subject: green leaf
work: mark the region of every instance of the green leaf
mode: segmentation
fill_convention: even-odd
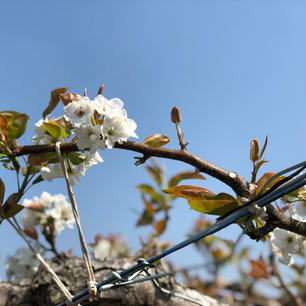
[[[206,180],[206,178],[198,172],[186,171],[184,172],[178,173],[178,174],[171,178],[168,184],[170,188],[171,187],[176,186],[177,184],[183,180],[188,179],[197,179]]]
[[[27,123],[29,119],[29,116],[15,111],[2,111],[0,114],[2,116],[7,120],[7,128],[8,134],[7,134],[10,139],[16,139],[22,136],[24,133],[27,127]]]
[[[61,129],[61,135],[63,138],[67,138],[71,136],[71,132],[72,126],[71,122],[65,120],[64,117],[60,117],[56,119],[54,119],[54,123],[55,122],[60,125]]]
[[[68,87],[64,87],[66,88],[58,88],[51,91],[49,104],[48,105],[46,109],[44,110],[43,114],[43,118],[44,118],[50,114],[57,105],[60,100],[60,94],[64,94],[68,89]]]
[[[33,185],[38,183],[44,180],[40,174],[33,182],[32,185],[33,183]]]
[[[49,122],[44,122],[43,125],[46,130],[52,137],[56,139],[60,136],[64,138],[66,138],[70,137],[71,133],[70,129],[68,128],[67,128],[59,123],[51,120],[47,121]]]
[[[147,194],[151,196],[152,197],[152,201],[156,203],[161,202],[162,198],[154,189],[154,188],[149,185],[142,184],[144,185],[138,185],[136,188],[142,192]]]
[[[146,169],[152,177],[156,183],[160,186],[162,183],[161,170],[158,168],[153,167],[149,166],[147,166]]]
[[[191,209],[204,213],[208,214],[221,216],[238,207],[241,206],[241,202],[237,199],[228,194],[224,193],[220,193],[215,196],[211,197],[212,196],[204,196],[204,200],[188,200],[188,204],[190,205]]]
[[[45,152],[41,153],[33,153],[28,155],[28,163],[33,166],[40,166],[47,163],[54,163],[58,161],[58,158],[56,153],[54,152]]]
[[[45,129],[53,138],[57,139],[61,134],[61,129],[60,125],[55,122],[50,120],[50,121],[42,123]]]
[[[138,220],[136,224],[136,226],[142,226],[147,225],[152,223],[153,219],[152,213],[151,215],[147,210],[144,210],[142,215]]]
[[[14,216],[19,212],[24,209],[24,206],[20,205],[16,203],[11,203],[2,207],[3,209],[3,214],[4,218],[9,218]]]
[[[160,134],[156,134],[149,136],[144,139],[144,144],[153,147],[160,147],[170,142],[170,138],[164,135]]]
[[[135,160],[136,158],[135,166],[138,166],[145,163],[148,158],[149,157],[142,156],[144,157],[134,157]]]
[[[215,215],[222,215],[237,207],[241,205],[241,202],[237,199],[228,194],[224,193],[220,193],[216,195],[214,193],[207,189],[200,187],[184,185],[169,188],[163,191],[170,194],[187,199],[188,203],[192,209],[200,212]]]
[[[1,179],[0,177],[0,208],[1,206],[2,205],[5,192],[5,186],[2,180]]]
[[[86,158],[84,155],[74,152],[71,152],[67,154],[67,156],[72,163],[72,164],[77,165],[78,165],[83,162]]]

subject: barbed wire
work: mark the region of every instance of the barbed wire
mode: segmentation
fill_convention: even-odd
[[[96,285],[98,290],[105,290],[105,288],[111,287],[120,279],[124,279],[135,273],[138,275],[151,265],[152,268],[153,263],[203,238],[213,234],[223,229],[232,224],[239,219],[251,213],[252,208],[255,204],[259,207],[263,207],[306,184],[306,174],[303,173],[289,181],[285,179],[278,182],[276,188],[273,186],[267,191],[260,194],[254,199],[247,202],[243,205],[218,218],[215,223],[201,232],[169,248],[158,254],[151,257],[146,260],[140,259],[137,264],[116,274],[113,273],[110,277],[102,281]],[[273,180],[278,177],[286,173],[299,168],[301,168],[293,174],[299,173],[306,168],[306,161],[283,170],[275,174]],[[78,303],[86,300],[89,296],[88,290],[84,290],[73,297],[71,301]],[[159,278],[159,276],[148,275],[150,278],[142,280],[145,281],[150,280],[155,278]],[[59,306],[65,306],[67,302],[62,302],[56,305]],[[264,185],[265,189],[269,185]],[[200,302],[196,301],[200,306]],[[130,284],[129,282],[124,285]]]

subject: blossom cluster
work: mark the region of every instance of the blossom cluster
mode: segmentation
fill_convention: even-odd
[[[72,128],[71,133],[75,135],[74,139],[79,150],[88,150],[88,152],[82,161],[76,164],[68,161],[69,165],[68,169],[70,182],[72,184],[80,183],[79,178],[80,175],[84,176],[86,171],[91,167],[99,162],[103,161],[97,150],[103,150],[107,148],[112,149],[117,141],[120,145],[130,137],[138,138],[135,132],[137,126],[134,120],[128,118],[126,110],[123,107],[124,103],[120,99],[116,98],[109,100],[105,98],[101,93],[94,100],[90,100],[87,96],[82,97],[78,95],[73,95],[74,99],[67,104],[64,109],[65,113],[64,116],[65,122],[69,123]],[[33,143],[38,144],[46,144],[58,142],[64,142],[65,138],[61,135],[52,136],[46,127],[46,123],[54,122],[47,119],[38,121],[35,125],[35,130],[36,134],[32,139]],[[47,164],[40,167],[40,172],[43,179],[50,181],[54,178],[62,177],[63,173],[59,162],[55,162],[53,165]]]
[[[6,262],[6,271],[7,277],[9,281],[14,280],[18,280],[32,276],[33,274],[37,272],[40,263],[33,252],[28,248],[18,248],[15,253],[14,256],[8,256]],[[35,246],[38,252],[40,247],[36,246]]]
[[[272,251],[278,258],[280,262],[286,265],[291,266],[294,262],[293,255],[300,252],[306,248],[306,242],[305,237],[282,229],[276,228],[270,235],[270,240]],[[288,196],[285,200],[293,205],[292,210],[293,212],[291,217],[299,221],[306,221],[306,191],[305,187],[301,187],[297,192],[295,196]]]
[[[120,236],[121,235],[114,235],[110,234],[108,237],[104,237],[100,235],[96,235],[95,237],[95,241],[96,242],[88,244],[93,248],[92,253],[93,256],[96,260],[115,259],[129,256],[130,250],[126,244],[126,241],[122,240]]]
[[[72,211],[71,205],[66,201],[66,197],[61,194],[51,195],[47,192],[43,192],[40,198],[36,197],[35,196],[33,200],[25,199],[22,204],[25,208],[21,217],[21,221],[25,228],[26,232],[31,233],[35,230],[35,226],[39,225],[42,229],[42,231],[46,230],[53,233],[49,233],[55,236],[60,234],[65,227],[73,228],[74,222],[75,222]]]

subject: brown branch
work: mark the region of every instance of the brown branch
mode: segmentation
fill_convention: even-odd
[[[275,275],[279,281],[280,285],[280,286],[285,292],[287,296],[289,304],[291,305],[294,306],[302,306],[303,304],[299,297],[295,297],[289,289],[285,283],[280,273],[277,265],[275,261],[275,258],[273,254],[271,254],[270,257],[270,262],[272,270],[273,275]],[[287,304],[288,306],[288,303],[286,303]]]
[[[249,183],[242,177],[236,173],[227,171],[208,162],[184,150],[176,150],[161,148],[155,148],[140,143],[129,141],[127,141],[121,144],[116,143],[114,148],[127,150],[141,153],[147,158],[152,156],[181,161],[191,165],[198,169],[199,171],[207,174],[221,181],[232,188],[237,195],[248,198],[250,196]],[[14,155],[17,156],[35,153],[54,152],[55,148],[54,144],[50,144],[46,145],[19,146],[12,149]],[[61,145],[61,152],[68,152],[79,151],[75,143],[65,143]]]
[[[193,166],[199,171],[209,175],[221,181],[230,187],[239,196],[249,198],[251,191],[251,184],[238,174],[234,172],[230,172],[208,162],[184,150],[176,150],[161,148],[155,148],[140,143],[129,141],[127,141],[121,144],[116,143],[114,148],[137,152],[143,154],[145,158],[156,157],[180,161]],[[282,213],[271,205],[267,205],[268,220],[265,226],[259,228],[257,233],[246,233],[253,239],[260,239],[268,233],[272,231],[277,227],[296,233],[303,236],[306,236],[306,223],[291,218]],[[48,152],[55,152],[55,144],[49,144],[47,145],[18,146],[12,149],[14,155],[19,156],[28,154]],[[77,147],[76,143],[64,143],[60,146],[62,152],[70,152],[79,151]]]
[[[266,208],[266,212],[268,216],[268,219],[266,223],[271,225],[272,226],[280,228],[300,235],[305,236],[306,236],[306,222],[299,221],[286,215],[271,205],[267,205]]]
[[[259,240],[271,232],[273,232],[276,227],[280,228],[297,234],[306,237],[306,222],[299,221],[286,215],[280,211],[276,208],[269,204],[266,207],[267,219],[265,225],[259,228],[255,231],[247,231],[246,233],[250,238],[258,241]]]

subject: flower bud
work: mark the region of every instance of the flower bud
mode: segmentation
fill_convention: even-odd
[[[176,124],[181,122],[182,121],[182,117],[181,117],[179,109],[175,106],[175,108],[174,106],[171,112],[171,121]]]
[[[99,89],[97,96],[98,95],[102,95],[104,88],[104,83]]]

